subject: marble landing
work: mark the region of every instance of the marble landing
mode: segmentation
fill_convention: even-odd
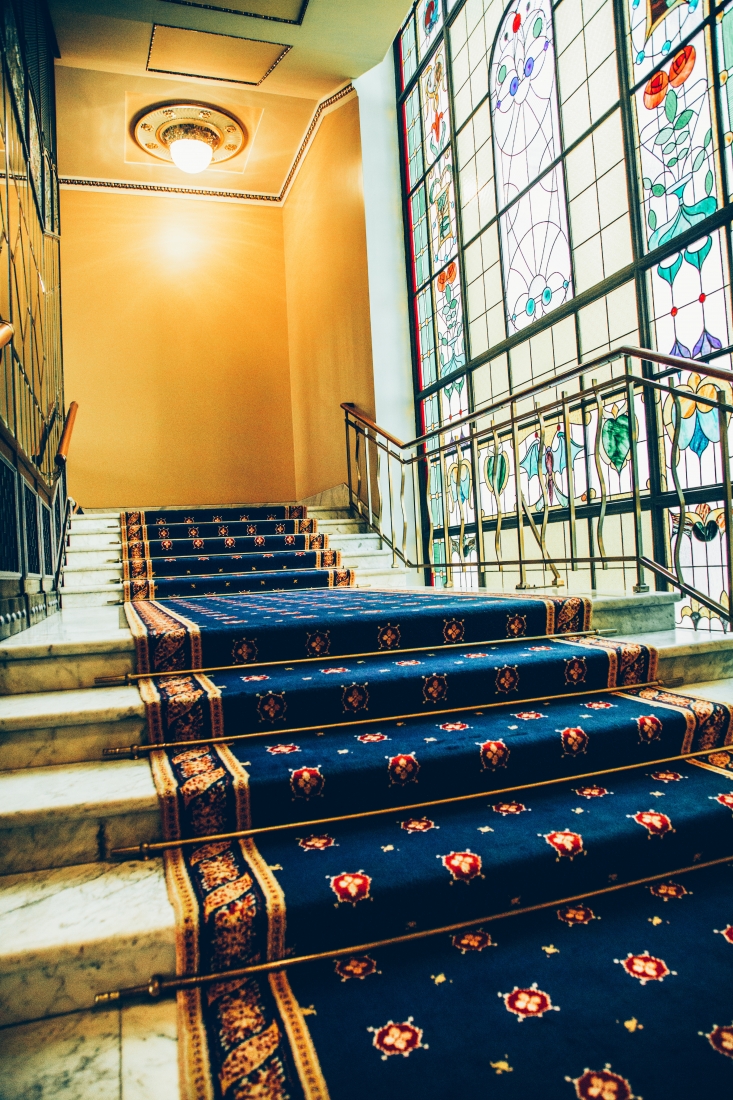
[[[0,877],[0,1027],[88,1009],[98,992],[145,983],[152,973],[173,973],[175,969],[174,913],[167,896],[161,859],[120,864],[99,863]]]
[[[175,999],[156,1003],[131,1005],[117,1010],[80,1012],[0,1029],[0,1100],[178,1100],[177,1032]]]
[[[0,771],[24,768],[31,768],[101,759],[104,747],[118,747],[143,741],[147,738],[144,706],[137,687],[131,686],[108,687],[0,696]]]
[[[159,805],[148,760],[91,762],[0,773],[0,876],[106,860],[111,848],[162,839]]]
[[[733,635],[720,632],[676,628],[671,630],[639,632],[634,634],[625,630],[618,632],[618,637],[629,642],[642,642],[656,648],[659,654],[658,675],[663,679],[679,680],[686,685],[721,680],[733,675]]]
[[[94,686],[95,676],[120,675],[134,670],[135,650],[132,635],[121,619],[121,607],[111,606],[67,608],[22,632],[0,643],[0,695],[65,690]]]

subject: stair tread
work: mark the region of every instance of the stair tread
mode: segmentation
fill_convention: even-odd
[[[48,822],[53,817],[75,818],[158,810],[158,801],[149,765],[146,760],[136,761],[102,761],[59,765],[0,773],[0,829],[10,829]]]
[[[645,632],[642,634],[636,633],[632,636],[628,636],[622,631],[613,636],[619,640],[629,642],[637,641],[639,637],[643,637],[644,644],[652,646],[662,655],[672,652],[679,656],[707,651],[713,652],[733,648],[733,635],[720,632],[698,631],[678,627],[669,630]]]
[[[0,732],[12,730],[35,729],[45,726],[83,725],[145,716],[144,704],[136,687],[130,686],[77,689],[12,695],[0,697]]]
[[[51,656],[61,656],[97,652],[134,651],[134,641],[129,630],[119,627],[119,610],[105,607],[91,607],[83,609],[65,609],[20,633],[0,642],[0,661],[29,660]]]

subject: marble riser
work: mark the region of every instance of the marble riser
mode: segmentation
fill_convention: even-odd
[[[154,1003],[132,1004],[116,1010],[80,1012],[7,1028],[0,1032],[0,1062],[4,1068],[0,1094],[3,1100],[179,1100],[176,1001],[170,999]]]
[[[729,647],[721,648],[716,650],[690,653],[682,651],[660,651],[658,670],[658,674],[661,679],[681,679],[687,683],[692,684],[727,678],[733,675],[733,648]],[[733,702],[733,695],[729,701]],[[674,688],[679,691],[684,689]],[[639,640],[643,640],[643,634]]]
[[[319,522],[318,527],[319,533],[334,534],[366,534],[366,524],[362,522],[354,520],[324,520]]]
[[[113,548],[119,552],[121,549],[121,539],[118,531],[117,533],[113,532],[98,534],[72,534],[68,546],[70,550],[100,550]]]
[[[116,534],[119,538],[120,528],[120,522],[112,520],[76,520],[72,519],[70,527],[70,534],[72,538],[78,535],[95,535],[99,534],[103,535]]]
[[[92,723],[0,732],[0,771],[34,768],[101,760],[103,748],[120,747],[147,742],[147,728],[144,719],[130,719],[119,721]]]
[[[308,518],[313,518],[318,520],[319,522],[332,520],[347,521],[355,518],[349,509],[343,508],[332,508],[308,507]]]
[[[69,590],[79,587],[85,588],[91,586],[96,587],[102,585],[114,584],[119,585],[122,581],[122,564],[116,564],[91,568],[84,566],[65,567],[63,575],[63,590]]]
[[[75,608],[94,607],[119,604],[123,602],[122,595],[123,591],[122,584],[111,584],[104,587],[86,587],[77,591],[71,588],[62,587],[62,608]]]
[[[149,974],[175,972],[174,914],[167,896],[161,860],[121,864],[99,863],[0,877],[0,1027],[90,1008],[97,992],[148,982]]]
[[[119,650],[60,656],[34,657],[27,659],[0,660],[0,695],[69,690],[79,688],[94,687],[95,677],[108,676],[120,676],[133,671],[135,662],[134,647],[130,638],[130,643]]]
[[[56,816],[50,823],[9,829],[0,828],[0,876],[101,862],[108,858],[110,849],[161,840],[162,835],[159,811],[157,807],[149,811],[103,817],[70,818],[65,820]]]
[[[66,550],[66,569],[73,568],[79,568],[90,569],[122,564],[120,553],[113,550]]]

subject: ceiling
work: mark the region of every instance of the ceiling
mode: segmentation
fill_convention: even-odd
[[[213,0],[201,6],[176,0],[48,0],[61,55],[56,64],[59,175],[84,187],[94,182],[205,189],[268,196],[280,195],[320,103],[382,60],[391,46],[410,0],[372,0],[368,5],[355,0]],[[131,135],[135,118],[148,107],[162,103],[189,100],[227,110],[238,118],[249,137],[244,152],[198,176],[187,176],[171,164],[154,159],[135,144]],[[217,6],[258,13],[250,16],[217,10]]]

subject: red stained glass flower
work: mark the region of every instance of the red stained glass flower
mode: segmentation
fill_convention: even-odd
[[[447,284],[452,283],[456,276],[457,272],[457,267],[454,261],[449,264],[447,268],[439,274],[437,281],[437,288],[439,293],[443,293]]]
[[[661,70],[650,78],[644,90],[643,96],[644,104],[647,109],[652,110],[659,106],[664,99],[668,88],[669,80],[667,73]]]
[[[676,54],[671,63],[669,69],[669,84],[675,88],[681,86],[687,79],[690,75],[694,67],[696,56],[696,52],[694,46],[690,44]]]

